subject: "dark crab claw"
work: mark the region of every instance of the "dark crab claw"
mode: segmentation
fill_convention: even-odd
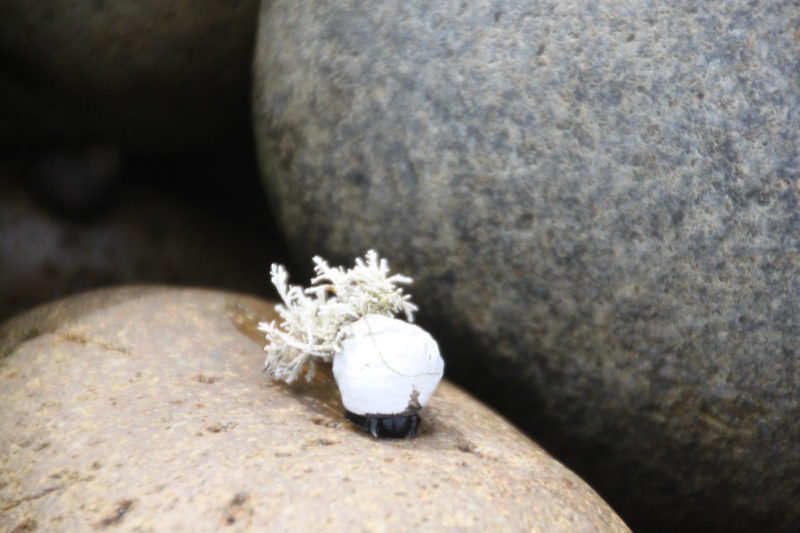
[[[416,436],[418,427],[421,420],[419,414],[386,416],[370,415],[359,415],[345,410],[345,417],[376,438],[410,438]]]

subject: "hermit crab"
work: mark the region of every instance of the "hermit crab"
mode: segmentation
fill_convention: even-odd
[[[347,418],[375,437],[403,438],[415,436],[420,420],[419,412],[431,397],[443,375],[444,365],[436,342],[429,333],[411,323],[416,307],[398,285],[410,283],[412,279],[401,275],[390,275],[387,262],[370,249],[364,259],[358,258],[353,269],[333,268],[321,257],[314,258],[316,276],[309,288],[287,285],[288,274],[282,266],[272,265],[271,278],[283,302],[275,307],[282,321],[260,322],[259,329],[267,335],[265,369],[274,379],[291,383],[303,374],[310,381],[319,362],[331,363]],[[401,312],[406,320],[395,317]]]

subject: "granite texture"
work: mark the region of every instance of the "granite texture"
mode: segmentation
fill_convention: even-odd
[[[419,280],[412,291],[423,310],[421,317],[444,339],[449,372],[514,420],[590,480],[636,530],[791,530],[800,520],[800,26],[798,1],[748,2],[464,1],[382,3],[275,0],[262,5],[255,66],[254,117],[263,174],[299,262],[317,252],[345,262],[372,246],[390,259],[394,268]]]
[[[130,0],[52,0],[44,3],[24,0],[3,0],[0,4],[0,115],[0,145],[26,146],[31,143],[101,141],[129,150],[150,151],[172,149],[199,142],[212,142],[227,138],[234,131],[247,131],[249,76],[258,0],[175,0],[142,2]]]
[[[262,337],[256,330],[257,320],[274,317],[271,303],[232,293],[152,287],[130,287],[89,293],[39,308],[0,326],[0,428],[0,526],[1,530],[88,531],[457,531],[625,532],[626,526],[590,487],[505,421],[452,384],[444,382],[422,414],[421,435],[409,440],[377,440],[344,421],[336,387],[328,371],[311,383],[295,389],[272,382],[260,371],[263,360]]]

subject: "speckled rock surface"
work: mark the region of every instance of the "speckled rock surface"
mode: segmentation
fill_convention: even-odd
[[[391,259],[393,266],[419,280],[414,292],[429,322],[468,350],[447,368],[585,475],[635,528],[750,530],[757,528],[791,528],[800,521],[800,212],[800,5],[795,1],[756,2],[462,1],[383,3],[278,0],[264,4],[256,53],[255,115],[262,169],[300,262],[317,252],[345,261],[373,246]]]
[[[36,309],[0,327],[0,450],[0,530],[33,525],[44,531],[79,531],[114,527],[114,531],[235,531],[443,531],[450,530],[543,531],[628,531],[618,517],[585,483],[499,417],[454,386],[444,382],[422,414],[421,434],[414,440],[377,441],[343,421],[338,395],[330,374],[297,390],[270,382],[262,372],[263,354],[256,321],[273,317],[269,302],[230,293],[150,287],[133,287],[85,294]]]
[[[45,2],[5,0],[0,4],[0,57],[4,58],[0,74],[0,145],[52,141],[96,139],[134,150],[161,150],[196,142],[224,139],[236,128],[246,130],[250,67],[258,1],[175,0],[155,2],[88,0],[56,0]]]

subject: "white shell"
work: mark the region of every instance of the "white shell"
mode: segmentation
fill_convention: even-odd
[[[371,313],[350,325],[349,336],[333,359],[333,372],[340,391],[344,407],[352,413],[360,415],[389,415],[412,414],[427,403],[442,377],[444,366],[436,341],[425,331],[417,326],[401,320]]]

